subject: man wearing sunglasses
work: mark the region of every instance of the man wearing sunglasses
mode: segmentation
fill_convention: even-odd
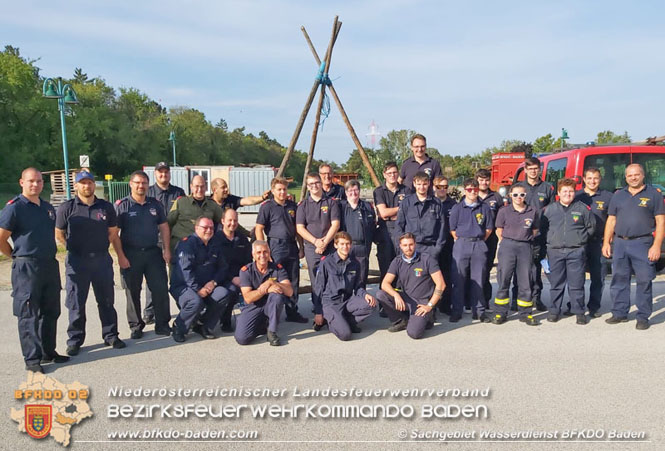
[[[538,213],[542,213],[543,209],[549,204],[554,202],[556,194],[553,185],[541,179],[541,164],[539,158],[531,157],[525,160],[525,180],[517,183],[525,188],[526,194],[526,203],[534,208]],[[541,300],[541,293],[543,286],[541,273],[543,268],[541,262],[546,256],[546,247],[545,238],[541,233],[532,240],[532,255],[534,264],[532,271],[532,292],[533,300],[538,311],[547,311],[547,308]],[[519,288],[515,287],[514,294]]]
[[[449,229],[449,223],[450,211],[457,203],[454,198],[448,196],[449,180],[444,176],[438,176],[434,178],[434,193],[441,203],[445,218],[446,240],[439,257],[439,265],[446,283],[440,302],[437,304],[439,311],[450,316],[451,310],[452,286],[451,279],[452,252],[454,241]]]
[[[453,261],[452,270],[454,291],[452,312],[450,318],[451,323],[461,320],[463,306],[466,295],[467,283],[470,288],[470,298],[472,303],[473,313],[481,322],[488,322],[492,320],[484,313],[487,308],[483,290],[483,283],[486,270],[487,249],[486,240],[492,232],[494,225],[493,215],[489,206],[478,199],[479,188],[477,180],[469,178],[464,181],[465,198],[452,208],[450,212],[450,229],[455,242],[453,249]]]

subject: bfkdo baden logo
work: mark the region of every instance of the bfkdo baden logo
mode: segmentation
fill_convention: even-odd
[[[52,420],[52,405],[25,405],[24,409],[25,425],[26,432],[32,437],[38,439],[46,438],[51,430]]]
[[[57,442],[64,446],[69,446],[71,439],[71,428],[93,414],[87,402],[91,394],[88,387],[78,382],[65,384],[51,377],[38,373],[29,372],[26,382],[22,383],[14,392],[14,401],[23,405],[11,409],[10,413],[11,419],[18,423],[18,431],[26,433],[34,439],[44,439],[50,436]]]

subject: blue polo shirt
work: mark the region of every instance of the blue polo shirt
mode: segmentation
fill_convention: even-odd
[[[518,241],[530,241],[534,238],[533,229],[539,229],[539,215],[533,207],[527,205],[523,212],[518,211],[511,205],[500,209],[497,214],[495,224],[495,228],[503,228],[502,237]]]
[[[223,201],[221,205],[222,210],[224,211],[229,208],[234,210],[238,210],[241,206],[241,197],[235,195],[229,194]]]
[[[285,240],[296,240],[296,212],[298,207],[295,202],[288,200],[285,201],[284,205],[281,205],[272,198],[263,202],[260,206],[257,218],[256,223],[264,226],[264,233],[269,238]]]
[[[500,208],[504,206],[504,200],[502,196],[498,193],[488,189],[488,195],[482,199],[479,194],[478,198],[488,205],[492,212],[494,220],[495,219]]]
[[[220,248],[220,254],[228,266],[228,280],[230,280],[238,275],[242,267],[252,262],[251,245],[248,238],[235,232],[233,239],[229,240],[223,232],[223,230],[219,230],[213,237],[209,244]]]
[[[477,238],[484,239],[486,230],[492,230],[494,226],[493,214],[489,206],[482,201],[478,201],[475,206],[468,206],[465,201],[461,201],[451,209],[450,216],[450,230],[456,232],[458,238]]]
[[[162,205],[165,212],[169,212],[173,204],[178,197],[181,197],[186,195],[183,189],[177,186],[170,184],[166,190],[161,189],[157,184],[154,184],[149,187],[148,191],[147,196],[156,198]]]
[[[9,201],[0,213],[0,228],[10,231],[13,244],[12,257],[30,257],[48,259],[54,258],[57,251],[54,234],[56,215],[54,207],[49,203],[40,199],[40,204],[38,205],[30,201],[22,194]]]
[[[432,189],[431,182],[435,177],[443,175],[439,161],[432,158],[429,155],[425,154],[425,161],[422,163],[417,162],[414,156],[412,156],[406,159],[402,164],[399,175],[402,179],[402,183],[406,186],[410,193],[416,192],[413,186],[413,178],[417,172],[422,171],[428,174],[430,181],[430,192]]]
[[[322,186],[323,192],[323,196],[339,201],[346,200],[345,190],[343,186],[333,183],[332,184],[329,191],[326,191]]]
[[[631,194],[626,187],[615,192],[611,198],[608,211],[608,215],[616,216],[615,235],[622,237],[634,238],[652,234],[655,230],[655,216],[660,215],[665,215],[665,207],[662,194],[650,185],[645,185],[640,192],[634,195]]]
[[[434,245],[442,247],[445,243],[446,235],[445,223],[446,221],[441,203],[439,200],[428,195],[423,201],[419,200],[416,194],[411,194],[404,199],[401,204],[398,212],[397,225],[397,236],[407,232],[413,233],[416,238],[416,244]]]
[[[348,201],[344,200],[340,202],[341,215],[340,230],[348,232],[351,236],[353,244],[360,244],[371,245],[374,238],[374,232],[376,228],[376,222],[375,213],[372,207],[366,201],[360,200],[354,210]]]
[[[373,193],[374,203],[377,207],[382,204],[389,208],[399,207],[401,203],[409,193],[406,187],[402,184],[397,184],[396,191],[391,191],[385,184],[376,188]],[[395,221],[387,221],[379,217],[378,220],[378,227],[380,232],[385,232],[387,229],[391,235],[395,225]]]
[[[591,212],[595,215],[595,231],[593,239],[595,241],[602,240],[603,238],[605,225],[607,220],[609,205],[613,194],[608,191],[600,189],[592,195],[589,194],[583,190],[577,192],[574,200],[582,202],[591,208]]]
[[[431,276],[440,270],[438,262],[427,254],[423,254],[416,252],[410,262],[407,262],[402,255],[396,257],[391,263],[387,273],[395,275],[396,280],[404,293],[420,304],[426,304],[430,299],[436,286]]]
[[[288,275],[281,264],[268,263],[268,267],[265,274],[261,274],[256,267],[256,262],[251,263],[242,267],[239,275],[241,287],[247,287],[255,291],[264,281],[271,279],[277,282],[281,282],[288,279]]]
[[[352,257],[342,260],[337,251],[329,256],[322,257],[321,262],[318,268],[314,286],[314,291],[318,296],[313,297],[314,311],[317,314],[323,314],[322,304],[341,303],[347,300],[354,294],[363,297],[368,293],[362,286],[361,270],[359,262]]]
[[[67,249],[71,253],[80,255],[94,253],[106,253],[109,247],[108,232],[109,227],[117,227],[117,216],[112,204],[105,200],[96,197],[91,205],[84,204],[78,196],[62,203],[57,210],[56,219],[56,227],[65,231],[67,239]]]
[[[146,197],[145,204],[139,204],[130,195],[122,199],[117,200],[115,206],[118,222],[118,226],[121,231],[120,237],[123,247],[134,248],[145,248],[157,246],[159,234],[159,225],[166,223],[166,215],[160,202],[151,197]]]
[[[539,179],[538,183],[534,185],[529,184],[526,180],[516,183],[517,186],[525,187],[526,195],[526,204],[527,204],[535,208],[538,213],[546,206],[556,201],[556,193],[553,185],[548,182]]]
[[[301,201],[297,208],[296,215],[296,224],[303,224],[309,232],[316,238],[320,238],[324,237],[330,228],[333,220],[340,220],[340,214],[338,202],[331,198],[323,197],[318,201],[314,201],[310,194],[304,201]]]

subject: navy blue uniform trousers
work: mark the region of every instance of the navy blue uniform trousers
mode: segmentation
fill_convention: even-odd
[[[102,338],[107,342],[112,342],[118,335],[118,326],[117,313],[114,307],[114,296],[113,261],[108,252],[84,255],[69,253],[66,262],[66,297],[65,304],[69,311],[68,346],[80,346],[84,343],[86,335],[85,329],[86,323],[86,303],[91,283],[97,304],[99,316],[102,326]]]
[[[235,338],[238,344],[243,345],[249,344],[259,335],[266,333],[266,329],[271,332],[276,333],[278,328],[280,316],[284,306],[288,301],[287,297],[281,294],[274,293],[270,293],[257,302],[246,304],[237,319],[236,323]]]
[[[494,301],[494,312],[503,315],[508,315],[510,301],[509,296],[509,292],[511,280],[515,276],[518,288],[517,301],[520,316],[528,316],[532,311],[533,301],[532,303],[530,278],[532,267],[531,245],[530,242],[513,240],[505,237],[501,242],[498,251],[498,258],[497,279],[498,285],[496,297]]]
[[[550,269],[549,279],[551,287],[550,290],[550,298],[552,305],[549,312],[554,315],[560,315],[561,313],[566,283],[568,286],[568,293],[571,306],[571,313],[576,314],[585,314],[585,305],[584,301],[585,295],[584,289],[585,275],[585,247],[578,248],[560,249],[554,249],[548,248],[547,253]]]
[[[358,295],[355,295],[342,302],[330,302],[324,300],[322,305],[324,318],[328,323],[329,330],[342,341],[347,341],[351,339],[352,334],[351,329],[349,324],[356,324],[362,321],[371,315],[374,310],[367,302],[364,298]]]
[[[188,332],[195,320],[197,320],[204,306],[206,310],[201,319],[204,326],[208,331],[213,331],[218,324],[221,316],[225,310],[230,299],[229,290],[223,286],[218,286],[207,296],[202,298],[197,292],[190,288],[185,289],[178,297],[178,300],[181,310],[173,323],[180,333],[184,334]]]
[[[462,315],[468,282],[469,297],[473,309],[475,307],[477,315],[482,315],[487,307],[485,304],[485,297],[483,289],[483,283],[486,270],[487,246],[482,239],[472,239],[461,237],[454,243],[453,250],[452,272],[453,278],[453,302],[452,315],[457,316]]]
[[[408,336],[414,339],[419,339],[423,337],[427,324],[432,321],[433,310],[423,316],[415,316],[419,303],[402,291],[399,293],[406,305],[407,311],[398,311],[395,306],[395,302],[394,298],[384,291],[379,289],[376,298],[383,307],[391,322],[395,323],[404,319],[409,319],[406,330]]]
[[[652,312],[652,281],[656,275],[655,262],[648,261],[648,250],[653,243],[653,237],[648,236],[629,240],[625,240],[615,236],[614,242],[612,266],[613,275],[610,287],[611,294],[614,301],[612,313],[617,318],[627,318],[630,306],[630,287],[631,269],[635,276],[636,281],[635,304],[638,310],[636,320],[648,320]]]
[[[11,278],[13,290],[13,313],[18,319],[19,338],[24,359],[27,364],[38,364],[42,357],[55,354],[57,320],[61,313],[60,298],[60,279],[58,263],[55,259],[39,259],[27,257],[16,257],[12,263],[12,269]]]

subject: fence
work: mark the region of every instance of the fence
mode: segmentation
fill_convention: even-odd
[[[114,204],[116,200],[121,199],[129,195],[130,193],[129,182],[120,182],[108,181],[108,201]]]

